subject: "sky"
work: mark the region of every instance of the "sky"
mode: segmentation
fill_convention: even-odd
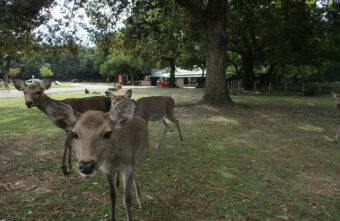
[[[76,29],[78,30],[76,32],[71,35],[73,35],[79,39],[81,40],[76,43],[83,45],[84,46],[94,46],[95,44],[91,39],[90,35],[87,30],[86,30],[79,25],[81,23],[86,26],[91,26],[90,23],[90,19],[86,14],[84,9],[80,9],[76,11],[75,16],[70,19],[65,19],[63,15],[64,15],[63,11],[71,12],[70,11],[70,10],[65,9],[64,5],[65,0],[57,0],[57,5],[51,9],[50,10],[51,14],[51,18],[47,25],[42,26],[38,28],[39,33],[41,30],[42,32],[47,34],[48,32],[48,26],[52,27],[54,26],[58,26],[62,30],[66,32],[71,33]],[[117,24],[114,30],[118,30],[124,26],[122,22],[127,16],[126,15],[122,15],[120,20]],[[55,20],[57,20],[60,19],[64,24],[69,23],[68,27],[60,27]],[[70,2],[68,7],[71,7]]]

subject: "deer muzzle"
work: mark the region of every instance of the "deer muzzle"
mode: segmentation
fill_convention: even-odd
[[[92,159],[91,161],[85,162],[86,161],[81,161],[79,164],[79,168],[80,172],[86,175],[89,175],[93,173],[95,167],[95,163]]]
[[[32,101],[26,101],[25,103],[28,108],[31,108],[32,106]]]

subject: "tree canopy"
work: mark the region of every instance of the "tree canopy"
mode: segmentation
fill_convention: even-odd
[[[89,75],[95,77],[100,72],[105,76],[109,73],[124,71],[132,78],[138,76],[161,59],[167,61],[171,69],[171,84],[174,85],[175,66],[180,65],[187,68],[200,67],[207,72],[204,98],[207,103],[220,105],[232,103],[225,85],[227,73],[232,73],[243,79],[244,89],[250,89],[257,78],[270,80],[273,76],[285,78],[308,79],[325,69],[326,76],[334,76],[339,65],[340,48],[339,43],[340,5],[339,1],[311,1],[289,0],[262,1],[210,0],[138,0],[132,1],[126,0],[118,1],[98,0],[64,1],[61,12],[62,16],[51,21],[51,9],[60,2],[53,0],[17,1],[2,1],[0,7],[1,16],[0,25],[0,70],[7,75],[10,67],[14,68],[14,65],[27,62],[27,57],[34,57],[45,50],[51,53],[41,61],[49,64],[56,77],[77,76]],[[85,49],[77,45],[79,38],[76,34],[81,29],[89,31],[91,37],[97,44],[94,49]],[[37,70],[34,66],[36,62],[29,61],[19,75],[25,75],[27,69]],[[119,31],[113,29],[119,20],[123,20],[124,27]],[[64,51],[64,56],[52,57],[53,51]],[[46,24],[47,30],[39,27]],[[69,49],[67,53],[62,49]]]

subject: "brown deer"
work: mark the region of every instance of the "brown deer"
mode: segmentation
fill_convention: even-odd
[[[26,85],[23,80],[19,79],[13,79],[14,86],[19,90],[24,92],[25,103],[28,108],[36,107],[39,109],[49,117],[55,125],[63,129],[67,132],[67,136],[65,141],[64,152],[62,160],[62,168],[64,175],[69,174],[72,167],[71,160],[72,152],[69,146],[67,146],[68,141],[69,137],[69,130],[63,121],[59,121],[46,107],[48,103],[55,102],[61,102],[70,105],[73,109],[75,111],[79,113],[83,113],[88,110],[96,110],[106,112],[110,111],[111,104],[111,100],[105,96],[101,96],[81,98],[71,98],[63,100],[57,101],[51,98],[43,92],[51,87],[52,79],[44,79],[39,83],[35,83],[30,85]],[[65,163],[66,159],[67,149],[69,153],[68,168]]]
[[[118,186],[116,182],[118,174],[121,173],[123,178],[124,190],[123,201],[128,221],[132,220],[131,207],[132,198],[131,194],[132,186],[134,186],[137,200],[140,209],[144,209],[142,198],[136,181],[135,168],[136,163],[140,162],[144,156],[149,146],[147,125],[145,121],[138,116],[134,116],[135,102],[129,99],[124,99],[113,107],[109,113],[105,113],[98,111],[88,111],[82,114],[75,113],[71,106],[58,102],[51,102],[47,104],[47,109],[51,111],[59,120],[72,129],[71,138],[68,142],[71,147],[74,148],[79,165],[79,171],[82,177],[93,177],[98,170],[103,171],[106,175],[110,189],[110,195],[112,207],[112,220],[115,220],[115,208],[116,194]]]
[[[158,121],[163,128],[163,134],[159,142],[156,144],[155,149],[158,149],[162,144],[167,132],[169,129],[169,125],[166,123],[165,118],[171,121],[176,125],[179,135],[182,144],[183,140],[180,129],[179,122],[176,118],[174,114],[175,102],[172,97],[166,96],[152,96],[150,97],[144,97],[137,100],[136,103],[135,115],[140,117],[144,119],[147,123],[147,125],[149,121]],[[131,98],[132,94],[132,90],[127,90],[125,94],[116,96],[109,91],[105,92],[106,96],[110,97],[114,104],[117,103],[125,98]]]
[[[338,94],[333,91],[331,93],[333,97],[334,101],[336,105],[337,109],[339,112],[340,114],[340,94]],[[337,127],[335,138],[335,142],[338,143],[338,136],[340,129],[340,122]]]
[[[85,94],[101,94],[101,92],[97,91],[91,91],[91,92],[87,89],[85,89]]]

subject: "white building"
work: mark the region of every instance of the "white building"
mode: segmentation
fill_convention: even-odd
[[[176,85],[180,87],[187,86],[191,86],[195,87],[202,83],[204,80],[206,76],[206,75],[205,71],[204,74],[201,68],[196,68],[192,70],[187,70],[176,67],[175,73]],[[150,76],[152,84],[155,85],[157,80],[159,80],[168,81],[170,77],[170,67],[167,67],[160,70],[153,72]]]

